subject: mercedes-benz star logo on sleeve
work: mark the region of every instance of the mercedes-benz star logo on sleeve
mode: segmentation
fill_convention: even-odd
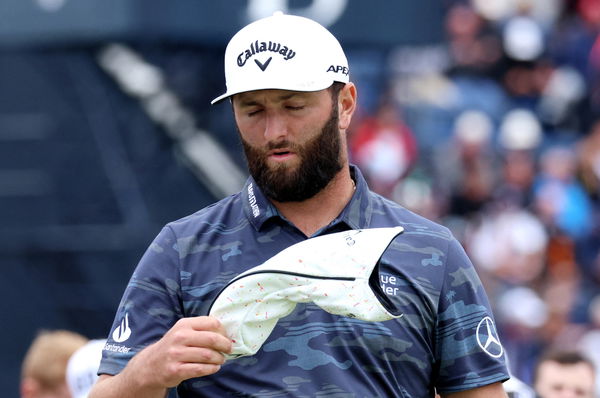
[[[503,355],[503,348],[499,339],[496,327],[493,320],[489,316],[485,316],[478,324],[476,332],[477,341],[482,350],[492,357],[497,358]]]

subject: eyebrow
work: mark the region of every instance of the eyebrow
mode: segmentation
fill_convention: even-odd
[[[287,100],[297,96],[302,96],[302,93],[300,92],[290,92],[292,93],[282,95],[277,99],[282,100]]]

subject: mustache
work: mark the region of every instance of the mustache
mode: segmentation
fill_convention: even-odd
[[[273,150],[285,148],[292,149],[296,149],[297,145],[287,140],[282,140],[280,141],[267,143],[266,148],[268,151]]]

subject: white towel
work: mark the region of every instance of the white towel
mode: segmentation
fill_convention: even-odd
[[[287,248],[260,265],[248,270],[234,278],[219,294],[209,309],[209,314],[221,321],[233,343],[233,350],[227,359],[255,354],[270,335],[279,319],[290,314],[298,303],[313,302],[329,313],[370,321],[383,321],[401,317],[391,302],[381,290],[376,267],[380,258],[393,239],[403,231],[403,227],[394,227],[344,231],[308,239]]]

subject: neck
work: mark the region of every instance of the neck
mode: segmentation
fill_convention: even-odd
[[[300,202],[283,202],[271,201],[274,205],[283,216],[291,222],[307,236],[311,236],[320,229],[327,225],[338,216],[350,200],[354,192],[355,186],[350,174],[349,167],[346,165],[329,183],[324,189],[311,198]]]

